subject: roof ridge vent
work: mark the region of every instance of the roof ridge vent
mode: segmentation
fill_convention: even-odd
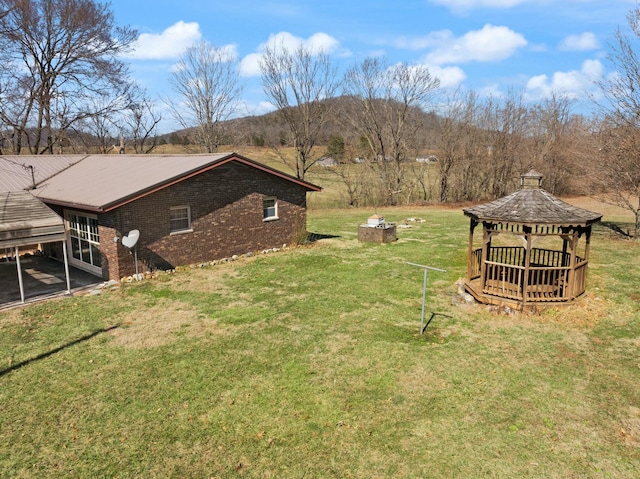
[[[540,189],[542,181],[543,175],[531,168],[527,173],[521,175],[521,187],[524,189]]]

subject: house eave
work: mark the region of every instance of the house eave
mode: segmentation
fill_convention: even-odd
[[[87,211],[97,213],[101,213],[108,212],[191,178],[212,170],[218,167],[232,162],[236,162],[267,173],[298,185],[312,192],[322,191],[321,187],[297,178],[288,174],[259,163],[235,153],[230,154],[216,159],[206,165],[185,172],[179,175],[174,176],[165,180],[108,203],[99,205],[91,205],[74,202],[67,202],[45,197],[46,195],[38,196],[42,201],[67,208]]]

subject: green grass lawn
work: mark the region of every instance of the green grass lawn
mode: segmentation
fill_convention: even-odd
[[[587,293],[572,307],[533,314],[506,314],[459,302],[455,281],[465,275],[468,222],[459,210],[426,208],[378,210],[390,222],[418,216],[426,221],[398,231],[399,241],[384,246],[357,242],[357,228],[372,212],[367,210],[309,211],[308,230],[327,237],[312,244],[209,267],[186,269],[137,284],[127,284],[98,296],[71,297],[0,313],[0,477],[23,478],[89,477],[262,478],[640,478],[640,244],[616,238],[608,228],[598,227],[593,240]],[[423,336],[419,333],[423,274],[407,261],[446,269],[446,273],[432,272],[428,276],[427,312],[439,312]]]

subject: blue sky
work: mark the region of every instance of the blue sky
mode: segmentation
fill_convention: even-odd
[[[141,35],[135,50],[129,58],[134,78],[145,87],[152,98],[172,96],[168,81],[170,72],[183,50],[200,39],[230,49],[240,62],[243,86],[243,114],[263,114],[271,109],[262,92],[258,64],[261,49],[271,41],[282,41],[293,47],[301,43],[330,52],[340,66],[345,69],[369,56],[384,56],[390,63],[425,64],[440,80],[443,88],[463,87],[473,89],[482,95],[499,95],[509,90],[523,91],[529,100],[543,99],[552,92],[570,96],[580,101],[596,91],[594,83],[610,73],[605,57],[607,45],[618,26],[626,26],[626,14],[636,6],[636,0],[281,0],[171,1],[143,0],[111,0],[111,7],[117,23],[136,28]],[[172,129],[168,114],[164,114],[163,130]]]

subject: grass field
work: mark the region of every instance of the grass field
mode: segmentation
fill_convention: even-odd
[[[455,283],[466,271],[467,220],[458,208],[394,208],[377,212],[400,224],[413,217],[425,219],[398,231],[399,241],[384,246],[357,242],[357,228],[372,212],[368,210],[310,210],[307,229],[325,238],[315,243],[202,268],[189,268],[136,284],[127,284],[98,296],[72,297],[0,312],[0,477],[23,478],[103,477],[248,478],[638,478],[640,474],[640,244],[619,238],[605,226],[595,228],[586,294],[571,307],[534,314],[506,314],[460,301]],[[413,262],[447,269],[429,274],[426,313],[439,312],[423,335],[419,333],[423,272],[406,264]],[[607,210],[605,220],[626,222],[623,211]]]

